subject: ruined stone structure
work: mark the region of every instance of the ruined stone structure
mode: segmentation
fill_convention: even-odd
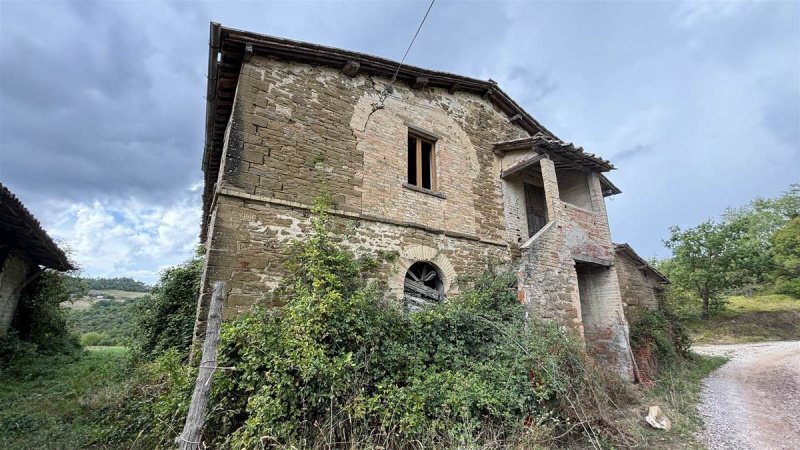
[[[38,277],[44,267],[65,271],[74,269],[62,250],[57,246],[42,228],[40,224],[18,199],[4,186],[0,183],[0,336],[5,333],[12,321],[19,301],[26,292],[26,288]]]
[[[384,272],[389,296],[415,309],[457,294],[463,287],[462,276],[476,273],[488,257],[517,268],[519,297],[534,315],[555,321],[582,336],[593,353],[626,374],[631,372],[628,331],[604,198],[620,191],[602,174],[614,168],[609,162],[562,141],[523,110],[494,83],[404,65],[391,82],[398,63],[372,56],[230,29],[211,24],[207,102],[204,208],[202,236],[208,250],[198,308],[197,336],[203,330],[212,281],[227,281],[230,290],[224,312],[227,318],[261,300],[281,279],[281,262],[286,242],[305,233],[311,208],[322,187],[333,197],[336,226],[354,252],[396,251],[400,258]]]

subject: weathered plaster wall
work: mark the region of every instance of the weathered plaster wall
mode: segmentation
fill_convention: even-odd
[[[13,250],[3,258],[0,258],[0,335],[4,334],[11,323],[19,301],[23,285],[31,271],[31,266],[27,259],[18,251]]]

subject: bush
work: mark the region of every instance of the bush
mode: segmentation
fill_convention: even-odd
[[[212,388],[203,442],[214,448],[345,448],[513,447],[530,448],[549,440],[573,438],[582,434],[595,445],[620,443],[626,436],[609,416],[613,401],[630,400],[628,386],[616,376],[597,368],[582,351],[582,346],[555,326],[528,320],[512,288],[513,276],[489,270],[471,281],[472,288],[443,303],[412,314],[395,302],[384,302],[380,286],[369,281],[380,261],[352,256],[328,231],[325,213],[320,207],[312,219],[312,232],[292,246],[285,285],[275,293],[286,305],[279,309],[262,307],[223,324],[217,369]],[[146,413],[137,410],[134,425],[121,427],[134,435],[145,429],[139,440],[143,448],[169,448],[182,426],[191,390],[190,375],[197,372],[173,365],[166,371],[157,373],[130,403],[144,406]]]
[[[659,309],[653,310],[641,308],[632,311],[630,334],[631,345],[643,382],[652,380],[659,370],[672,367],[690,356],[691,340],[681,320],[664,301],[659,301]]]
[[[134,312],[138,298],[120,301],[101,300],[93,303],[88,309],[68,309],[66,313],[69,327],[74,332],[84,335],[91,332],[103,334],[109,336],[103,345],[109,345],[116,346],[129,345],[134,331],[135,323]]]
[[[80,348],[78,337],[69,331],[64,311],[60,304],[70,300],[70,292],[66,275],[56,271],[44,270],[35,283],[32,283],[24,293],[17,306],[9,333],[2,339],[0,359],[7,361],[20,351],[34,351],[45,354],[72,353]]]
[[[170,268],[164,271],[151,294],[139,300],[135,305],[134,314],[136,323],[134,331],[134,351],[139,358],[152,359],[171,349],[186,357],[189,351],[192,339],[203,261],[202,257],[196,256],[178,266]]]
[[[599,372],[582,353],[581,346],[553,325],[529,321],[512,288],[514,277],[489,270],[472,281],[473,288],[444,303],[416,313],[409,313],[396,304],[383,302],[379,288],[367,280],[379,261],[354,257],[328,232],[325,213],[318,208],[312,222],[313,231],[305,240],[294,244],[288,264],[288,283],[279,293],[287,302],[281,310],[262,308],[224,325],[218,365],[235,369],[219,373],[214,383],[206,441],[221,448],[249,448],[261,446],[329,447],[343,442],[356,447],[473,446],[515,442],[523,446],[580,422],[588,429],[612,423],[602,419],[609,402],[605,389],[596,389],[601,379],[622,393],[625,389],[616,377]],[[603,435],[608,429],[599,428],[592,431]]]
[[[120,406],[110,411],[106,418],[107,423],[105,428],[113,431],[103,436],[102,441],[109,444],[108,448],[117,448],[121,442],[131,442],[130,449],[174,449],[174,439],[181,431],[198,371],[193,368],[189,368],[183,364],[184,354],[174,349],[169,349],[152,360],[142,362],[132,367],[125,398],[121,399]]]
[[[88,332],[80,335],[80,341],[81,345],[86,346],[109,346],[117,344],[108,334],[100,332]]]
[[[772,275],[775,285],[776,292],[790,295],[796,298],[800,298],[800,217],[795,217],[782,228],[774,234],[771,240],[774,247],[774,260],[776,268]]]

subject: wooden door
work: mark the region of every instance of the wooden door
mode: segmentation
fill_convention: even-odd
[[[525,192],[526,214],[528,228],[529,238],[534,235],[546,225],[547,220],[546,206],[543,187],[541,187],[525,183]]]

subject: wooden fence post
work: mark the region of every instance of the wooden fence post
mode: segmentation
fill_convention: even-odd
[[[214,283],[212,296],[210,302],[205,337],[197,379],[183,430],[176,440],[179,450],[196,450],[201,448],[202,436],[210,389],[212,376],[217,367],[217,348],[219,343],[223,301],[225,296],[225,282],[218,281]]]

